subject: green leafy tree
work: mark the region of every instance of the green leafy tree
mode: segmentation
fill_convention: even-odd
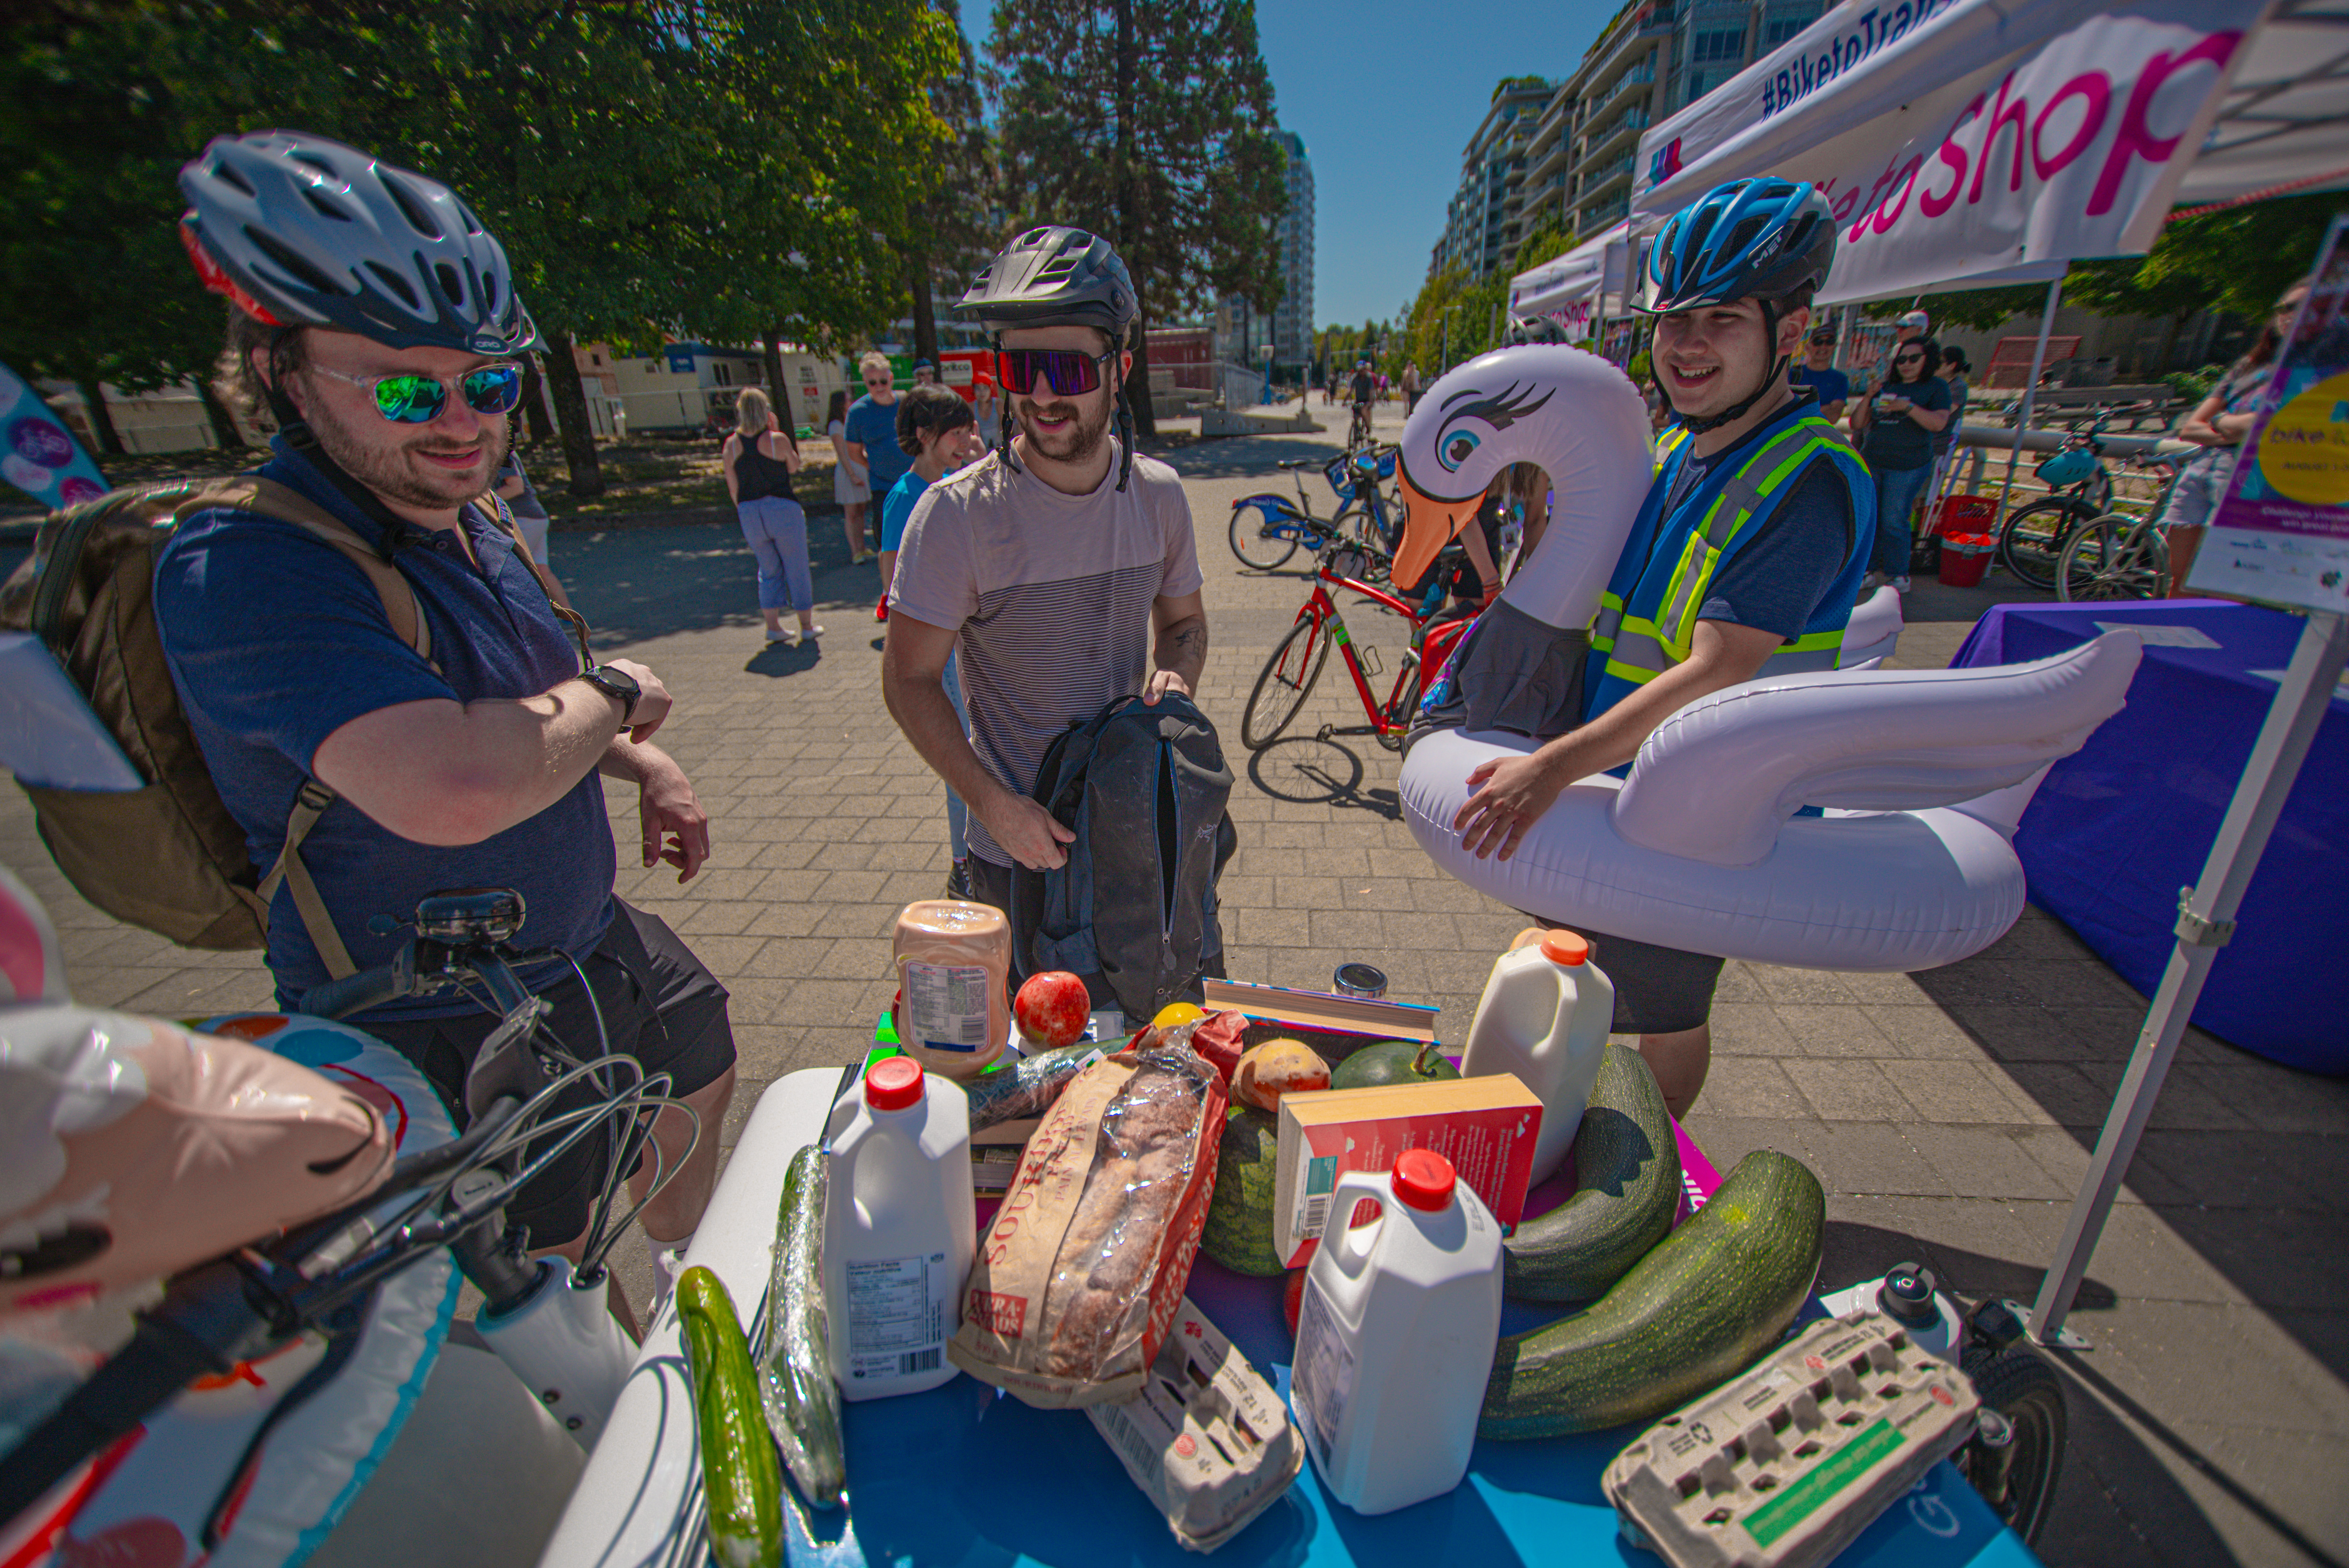
[[[1003,239],[1005,228],[995,134],[986,123],[975,56],[949,0],[938,0],[942,14],[953,22],[956,59],[952,69],[940,74],[929,90],[930,103],[945,131],[929,167],[926,193],[916,207],[905,246],[905,280],[912,295],[916,354],[936,361],[939,350],[936,324],[938,297],[955,298]]]
[[[1110,239],[1134,276],[1144,325],[1201,306],[1214,294],[1237,294],[1268,311],[1281,296],[1275,224],[1286,207],[1286,158],[1276,139],[1272,92],[1249,0],[998,0],[988,47],[1008,200],[1024,218],[1083,226]],[[1136,340],[1133,407],[1141,434],[1155,436],[1144,335]]]

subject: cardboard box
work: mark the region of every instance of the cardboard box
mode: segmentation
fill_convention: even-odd
[[[1186,1295],[1141,1393],[1131,1400],[1086,1407],[1086,1415],[1120,1459],[1130,1476],[1164,1516],[1177,1541],[1189,1551],[1211,1552],[1231,1539],[1281,1496],[1300,1473],[1304,1447],[1278,1395]]]
[[[1506,1230],[1522,1216],[1542,1111],[1541,1101],[1512,1073],[1468,1078],[1285,1095],[1280,1101],[1276,1164],[1275,1249],[1291,1269],[1309,1262],[1327,1221],[1330,1192],[1340,1175],[1353,1171],[1387,1171],[1407,1149],[1427,1149],[1444,1156]]]
[[[1276,1037],[1296,1038],[1315,1050],[1333,1068],[1361,1047],[1381,1040],[1402,1039],[1423,1044],[1434,1039],[1435,1007],[1300,990],[1251,983],[1213,979],[1205,982],[1205,1006],[1210,1012],[1240,1011],[1251,1020],[1241,1041],[1247,1047]]]

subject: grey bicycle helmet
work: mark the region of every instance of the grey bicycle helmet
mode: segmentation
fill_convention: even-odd
[[[1127,267],[1107,241],[1086,231],[1067,226],[1043,226],[1020,233],[979,272],[955,307],[957,314],[976,319],[1001,352],[1000,335],[1007,330],[1053,325],[1080,325],[1096,327],[1109,335],[1113,349],[1125,347],[1139,315],[1139,300]],[[1123,453],[1116,489],[1124,490],[1133,459],[1133,418],[1122,373],[1117,379],[1114,398]],[[1005,398],[1000,416],[1002,460],[1014,467],[1011,399]]]
[[[180,172],[179,183],[191,206],[181,225],[182,242],[205,284],[266,325],[322,327],[356,333],[394,348],[439,347],[499,356],[519,355],[538,345],[538,331],[516,294],[506,253],[467,204],[447,186],[328,139],[301,132],[272,131],[216,139]]]
[[[1129,271],[1107,241],[1081,229],[1046,225],[1020,234],[980,271],[955,308],[991,333],[1029,326],[1078,325],[1100,327],[1122,347],[1138,315],[1138,299]]]
[[[1566,344],[1568,340],[1562,325],[1551,316],[1537,315],[1525,316],[1511,315],[1503,338],[1505,346],[1536,344]]]

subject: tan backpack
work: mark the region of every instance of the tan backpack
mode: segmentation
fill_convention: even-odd
[[[70,789],[20,783],[35,807],[38,830],[62,872],[85,898],[109,914],[188,947],[220,950],[265,949],[270,903],[282,880],[331,975],[354,974],[354,965],[298,852],[304,840],[336,795],[316,779],[304,782],[288,818],[283,851],[265,875],[251,864],[243,830],[222,801],[187,721],[167,665],[153,608],[154,559],[179,521],[208,509],[232,507],[294,523],[341,552],[373,584],[395,634],[431,664],[431,634],[411,583],[353,530],[307,498],[266,478],[245,476],[225,481],[188,481],[129,489],[50,515],[41,526],[33,556],[0,588],[0,630],[33,632],[49,648],[146,783],[128,792]],[[516,540],[543,585],[548,579]],[[497,521],[514,532],[501,502]],[[560,613],[575,621],[550,586]]]

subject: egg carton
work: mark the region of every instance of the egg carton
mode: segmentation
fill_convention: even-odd
[[[1209,1552],[1224,1544],[1285,1493],[1304,1465],[1302,1442],[1277,1393],[1186,1295],[1141,1393],[1130,1400],[1086,1407],[1084,1413],[1111,1446],[1132,1478],[1164,1515],[1180,1545],[1194,1552]]]
[[[1950,1364],[1915,1346],[1895,1320],[1872,1311],[1817,1322],[1745,1373],[1652,1426],[1611,1462],[1603,1482],[1625,1538],[1679,1568],[1803,1568],[1827,1563],[1930,1468],[1972,1436],[1981,1405],[1970,1381]]]

